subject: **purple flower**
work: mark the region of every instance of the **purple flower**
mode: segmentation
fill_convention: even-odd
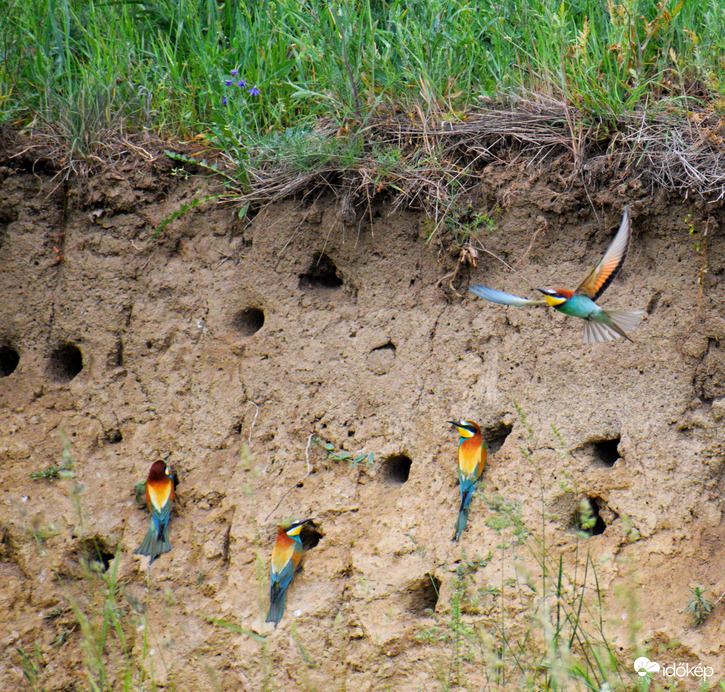
[[[246,82],[243,80],[242,80],[238,82],[238,87],[242,88],[246,86]]]
[[[237,69],[233,69],[235,70],[232,70],[230,74],[233,76],[238,74],[238,70]]]
[[[222,98],[222,102],[225,106],[227,103],[227,98],[225,97]]]
[[[225,85],[227,86],[231,86],[232,84],[232,80],[227,79],[226,81],[225,79]]]
[[[250,95],[255,96],[259,95],[260,94],[260,90],[255,86],[256,87],[253,87],[248,90]]]

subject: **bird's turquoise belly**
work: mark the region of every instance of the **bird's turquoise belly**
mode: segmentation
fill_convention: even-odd
[[[596,303],[586,296],[580,296],[576,295],[560,305],[554,308],[564,314],[577,317],[584,319],[589,319],[594,318],[603,311]]]

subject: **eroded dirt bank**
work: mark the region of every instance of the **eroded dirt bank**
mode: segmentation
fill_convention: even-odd
[[[0,431],[0,586],[4,690],[25,684],[21,651],[38,663],[38,685],[55,690],[85,689],[81,627],[69,601],[97,613],[99,588],[82,566],[98,544],[109,558],[116,550],[125,649],[158,683],[182,689],[391,689],[436,689],[451,676],[452,640],[420,636],[448,621],[462,563],[467,567],[468,613],[495,637],[503,603],[512,631],[525,628],[525,609],[515,586],[517,548],[501,548],[502,503],[518,505],[522,520],[572,569],[590,552],[597,571],[610,644],[627,662],[633,639],[656,659],[707,663],[724,676],[725,608],[721,602],[700,628],[684,610],[694,585],[725,593],[725,427],[725,216],[721,206],[678,198],[623,180],[588,187],[554,169],[489,166],[471,206],[494,220],[494,230],[480,236],[487,247],[538,285],[574,288],[609,244],[626,202],[632,203],[633,239],[624,269],[600,302],[605,306],[648,310],[633,342],[584,347],[581,322],[547,311],[507,309],[466,293],[471,280],[520,294],[529,288],[494,257],[480,252],[477,267],[462,267],[451,290],[438,280],[456,267],[458,253],[445,230],[425,246],[432,225],[421,215],[381,201],[345,226],[333,199],[292,200],[263,210],[246,226],[233,206],[202,203],[150,238],[159,223],[203,191],[200,180],[171,174],[169,162],[65,184],[23,168],[4,167],[0,189]],[[291,588],[284,621],[264,642],[269,556],[278,520],[311,516],[322,537]],[[182,477],[170,532],[173,550],[152,565],[133,555],[149,522],[131,493],[154,459],[166,455]],[[493,451],[461,545],[450,542],[458,501],[455,471],[456,438],[446,421],[463,416],[481,422]],[[597,535],[578,543],[571,522],[585,497],[598,512]],[[63,462],[64,442],[73,460],[72,477],[35,481],[29,475]],[[463,661],[459,681],[479,688],[492,683],[481,666]],[[105,665],[115,676],[124,669],[124,649],[114,638]],[[359,461],[337,460],[310,439],[313,434]]]

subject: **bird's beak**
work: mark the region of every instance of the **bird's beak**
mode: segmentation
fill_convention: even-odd
[[[454,427],[461,427],[460,422],[461,421],[447,421],[448,423]]]

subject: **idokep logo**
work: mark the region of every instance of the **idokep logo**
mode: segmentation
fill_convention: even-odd
[[[655,661],[651,661],[646,657],[640,657],[634,661],[634,669],[639,675],[643,677],[648,674],[653,675],[660,672],[665,677],[671,678],[674,677],[681,678],[691,676],[700,678],[704,681],[714,676],[714,669],[710,666],[695,665],[688,663],[683,663],[661,664]]]

